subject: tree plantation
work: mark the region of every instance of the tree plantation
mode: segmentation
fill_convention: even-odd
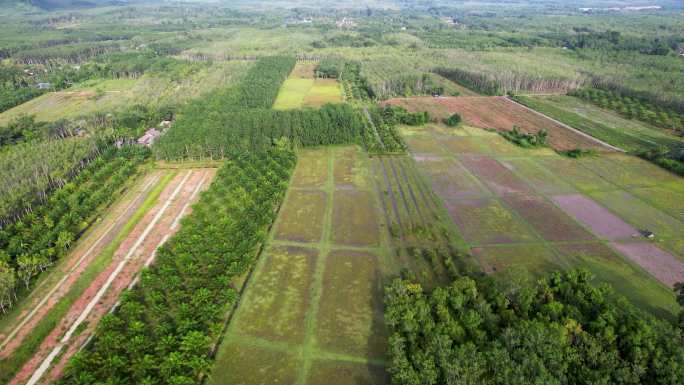
[[[643,4],[628,0],[557,0],[468,2],[403,0],[352,1],[254,0],[189,2],[77,0],[0,0],[0,385],[131,385],[684,385],[684,4],[675,0]]]

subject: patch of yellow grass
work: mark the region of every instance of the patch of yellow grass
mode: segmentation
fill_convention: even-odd
[[[301,108],[304,102],[304,100],[310,91],[314,84],[314,79],[305,79],[291,78],[286,80],[281,87],[275,102],[273,108],[279,110],[294,109]]]
[[[342,90],[340,84],[334,79],[316,79],[313,86],[304,100],[304,106],[311,107],[319,107],[329,103],[342,103]]]

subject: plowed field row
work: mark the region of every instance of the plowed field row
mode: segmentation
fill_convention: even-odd
[[[104,265],[85,286],[84,290],[76,296],[63,317],[39,345],[36,351],[9,384],[29,384],[50,383],[58,377],[69,359],[86,343],[100,319],[116,305],[120,293],[134,283],[140,269],[152,262],[156,248],[178,229],[179,219],[190,211],[189,207],[198,197],[199,192],[209,184],[214,174],[214,170],[197,169],[186,171],[159,171],[144,184],[140,193],[113,224],[105,227],[104,232],[77,260],[76,267],[84,265],[90,255],[111,255],[103,261]],[[155,185],[160,190],[156,195],[151,193],[150,188]],[[32,317],[41,314],[50,314],[49,310],[41,310]],[[71,282],[70,273],[62,284]],[[34,323],[26,322],[22,329]]]

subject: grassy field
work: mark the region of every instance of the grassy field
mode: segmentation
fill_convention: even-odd
[[[325,374],[340,369],[352,376],[344,379],[349,384],[378,384],[387,383],[383,368],[385,361],[385,341],[382,298],[382,286],[386,277],[397,272],[393,263],[388,262],[392,255],[386,229],[370,176],[370,160],[355,147],[336,147],[302,151],[285,201],[272,231],[268,247],[248,282],[244,294],[220,348],[210,384],[322,384],[329,380]]]
[[[158,106],[170,103],[180,103],[198,97],[207,92],[234,84],[251,64],[242,60],[232,62],[218,62],[178,78],[157,74],[144,75],[138,79],[107,79],[89,80],[63,91],[47,93],[0,114],[0,126],[22,115],[34,115],[38,121],[53,121],[87,115],[92,113],[116,111],[135,104]]]
[[[641,151],[661,147],[666,147],[672,150],[684,148],[684,139],[670,134],[664,130],[636,120],[625,119],[617,114],[571,96],[555,95],[551,96],[520,96],[516,97],[525,105],[608,143],[628,151]]]
[[[684,257],[681,246],[684,200],[675,203],[681,194],[682,179],[638,158],[618,153],[589,157],[578,160],[563,157],[552,152],[521,149],[502,139],[495,133],[469,127],[451,129],[432,123],[422,128],[406,127],[402,129],[419,170],[427,177],[433,189],[444,201],[453,220],[484,271],[500,274],[522,266],[537,276],[558,268],[585,267],[595,274],[598,282],[606,282],[614,285],[618,293],[626,296],[643,308],[671,318],[678,310],[672,292],[662,281],[670,282],[660,267],[622,254],[617,248],[649,246],[650,258],[674,260],[676,274],[684,274]],[[654,241],[649,241],[639,234],[640,229],[652,231],[657,235]]]
[[[273,108],[279,110],[296,109],[304,107],[320,107],[328,103],[342,103],[342,91],[341,86],[336,79],[314,79],[314,72],[315,64],[304,62],[298,62],[289,77],[285,81],[282,86],[275,102]]]

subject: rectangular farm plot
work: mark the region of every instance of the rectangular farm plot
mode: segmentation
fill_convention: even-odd
[[[585,225],[595,234],[602,239],[614,240],[621,239],[628,239],[639,233],[638,230],[623,221],[608,210],[591,199],[579,194],[573,194],[569,195],[560,195],[552,197],[553,201],[564,211],[569,215]]]
[[[316,340],[319,347],[324,350],[367,358],[383,358],[386,345],[386,333],[384,325],[383,314],[382,279],[377,257],[369,253],[341,250],[331,251],[327,258],[323,280],[324,284],[321,296],[316,329]]]
[[[301,108],[306,97],[314,84],[314,79],[288,78],[284,82],[280,89],[277,97],[274,103],[273,108],[277,110],[284,110]]]
[[[463,200],[453,202],[446,202],[447,209],[464,237],[471,245],[502,244],[537,241],[538,239],[527,225],[512,212],[495,199],[491,198]]]
[[[350,362],[325,360],[315,360],[312,364],[306,384],[307,385],[331,385],[331,379],[334,379],[334,385],[382,385],[390,383],[388,374],[386,372],[384,367],[370,364]]]
[[[479,178],[496,194],[501,195],[513,193],[532,193],[530,186],[508,169],[494,159],[484,156],[463,156],[460,161],[469,171]]]
[[[297,163],[291,182],[293,187],[302,188],[319,188],[324,186],[328,177],[328,149],[316,149],[314,150],[304,150],[299,154]]]
[[[665,212],[681,221],[684,221],[684,192],[679,191],[661,186],[656,187],[638,188],[630,190],[630,192],[657,207],[661,209]]]
[[[515,245],[484,247],[475,247],[471,249],[473,256],[480,261],[480,263],[486,273],[500,273],[512,268],[524,267],[528,271],[536,276],[540,276],[550,271],[556,270],[562,267],[554,252],[546,246],[538,244],[531,245]]]
[[[446,155],[443,146],[431,135],[420,134],[420,135],[405,136],[405,141],[409,148],[411,153],[416,154],[443,155]]]
[[[541,237],[548,241],[584,241],[596,239],[595,237],[562,211],[544,198],[540,196],[530,195],[517,195],[506,195],[503,200],[511,207],[526,221],[530,224]]]
[[[301,242],[320,242],[322,235],[327,197],[325,191],[292,190],[289,194],[285,202],[276,227],[275,238],[283,240]]]
[[[670,287],[679,282],[684,282],[684,263],[669,253],[649,242],[614,242],[612,244],[617,250],[650,273],[657,279]]]
[[[611,192],[599,192],[589,195],[593,198],[612,211],[639,230],[645,231],[649,231],[655,234],[656,239],[669,238],[684,237],[684,222],[678,220],[661,210],[638,198],[626,191],[613,191]]]
[[[346,190],[338,190],[334,191],[333,205],[332,242],[338,245],[343,245],[363,247],[366,246],[374,247],[379,245],[380,233],[375,201],[372,193],[368,191]]]
[[[576,193],[577,190],[558,176],[548,171],[532,159],[526,158],[518,158],[514,159],[501,160],[502,165],[510,170],[523,179],[536,191],[543,194],[563,194]]]
[[[446,136],[439,141],[454,155],[463,154],[477,154],[490,153],[485,150],[485,146],[479,138],[466,136]]]
[[[556,150],[570,150],[576,148],[602,148],[596,142],[569,129],[549,119],[503,97],[452,97],[435,99],[435,102],[447,107],[450,113],[459,113],[469,124],[483,128],[495,129],[499,131],[509,131],[515,126],[520,127],[522,131],[534,133],[544,129],[548,131],[548,142]]]
[[[336,187],[340,188],[361,187],[365,187],[367,183],[367,170],[362,164],[363,161],[359,155],[359,150],[355,147],[334,148],[334,164],[333,169],[334,183]]]
[[[659,182],[648,177],[648,174],[642,172],[634,167],[624,167],[622,160],[626,157],[613,158],[605,154],[604,156],[592,157],[580,160],[580,163],[589,170],[604,179],[622,188],[645,187],[651,186]]]
[[[249,345],[238,342],[232,342],[223,344],[216,361],[208,384],[213,385],[291,385],[296,383],[299,373],[301,362],[295,353],[274,350]]]
[[[572,159],[560,157],[544,157],[535,159],[537,163],[555,175],[561,177],[576,188],[584,192],[605,191],[609,191],[619,189],[620,187],[610,182],[596,173],[585,167],[581,164],[581,160]]]
[[[605,244],[600,242],[569,244],[557,244],[553,246],[559,253],[561,257],[574,267],[587,268],[595,277],[595,284],[608,283],[615,289],[618,294],[626,296],[638,306],[658,314],[670,317],[678,311],[678,307],[676,303],[672,292],[643,270],[639,269],[628,262],[614,250]]]
[[[336,79],[315,79],[312,87],[304,98],[303,105],[307,107],[320,107],[326,104],[337,104],[342,103],[342,90],[340,85]]]
[[[275,247],[268,251],[263,265],[259,267],[251,284],[247,289],[245,298],[238,309],[232,328],[237,333],[277,341],[293,343],[302,343],[305,335],[304,324],[309,303],[313,272],[317,257],[317,250],[291,247]]]
[[[421,172],[429,177],[433,190],[445,200],[449,200],[469,198],[472,199],[486,197],[491,195],[477,179],[464,168],[461,164],[454,160],[449,158],[431,158],[414,156],[418,167]]]

